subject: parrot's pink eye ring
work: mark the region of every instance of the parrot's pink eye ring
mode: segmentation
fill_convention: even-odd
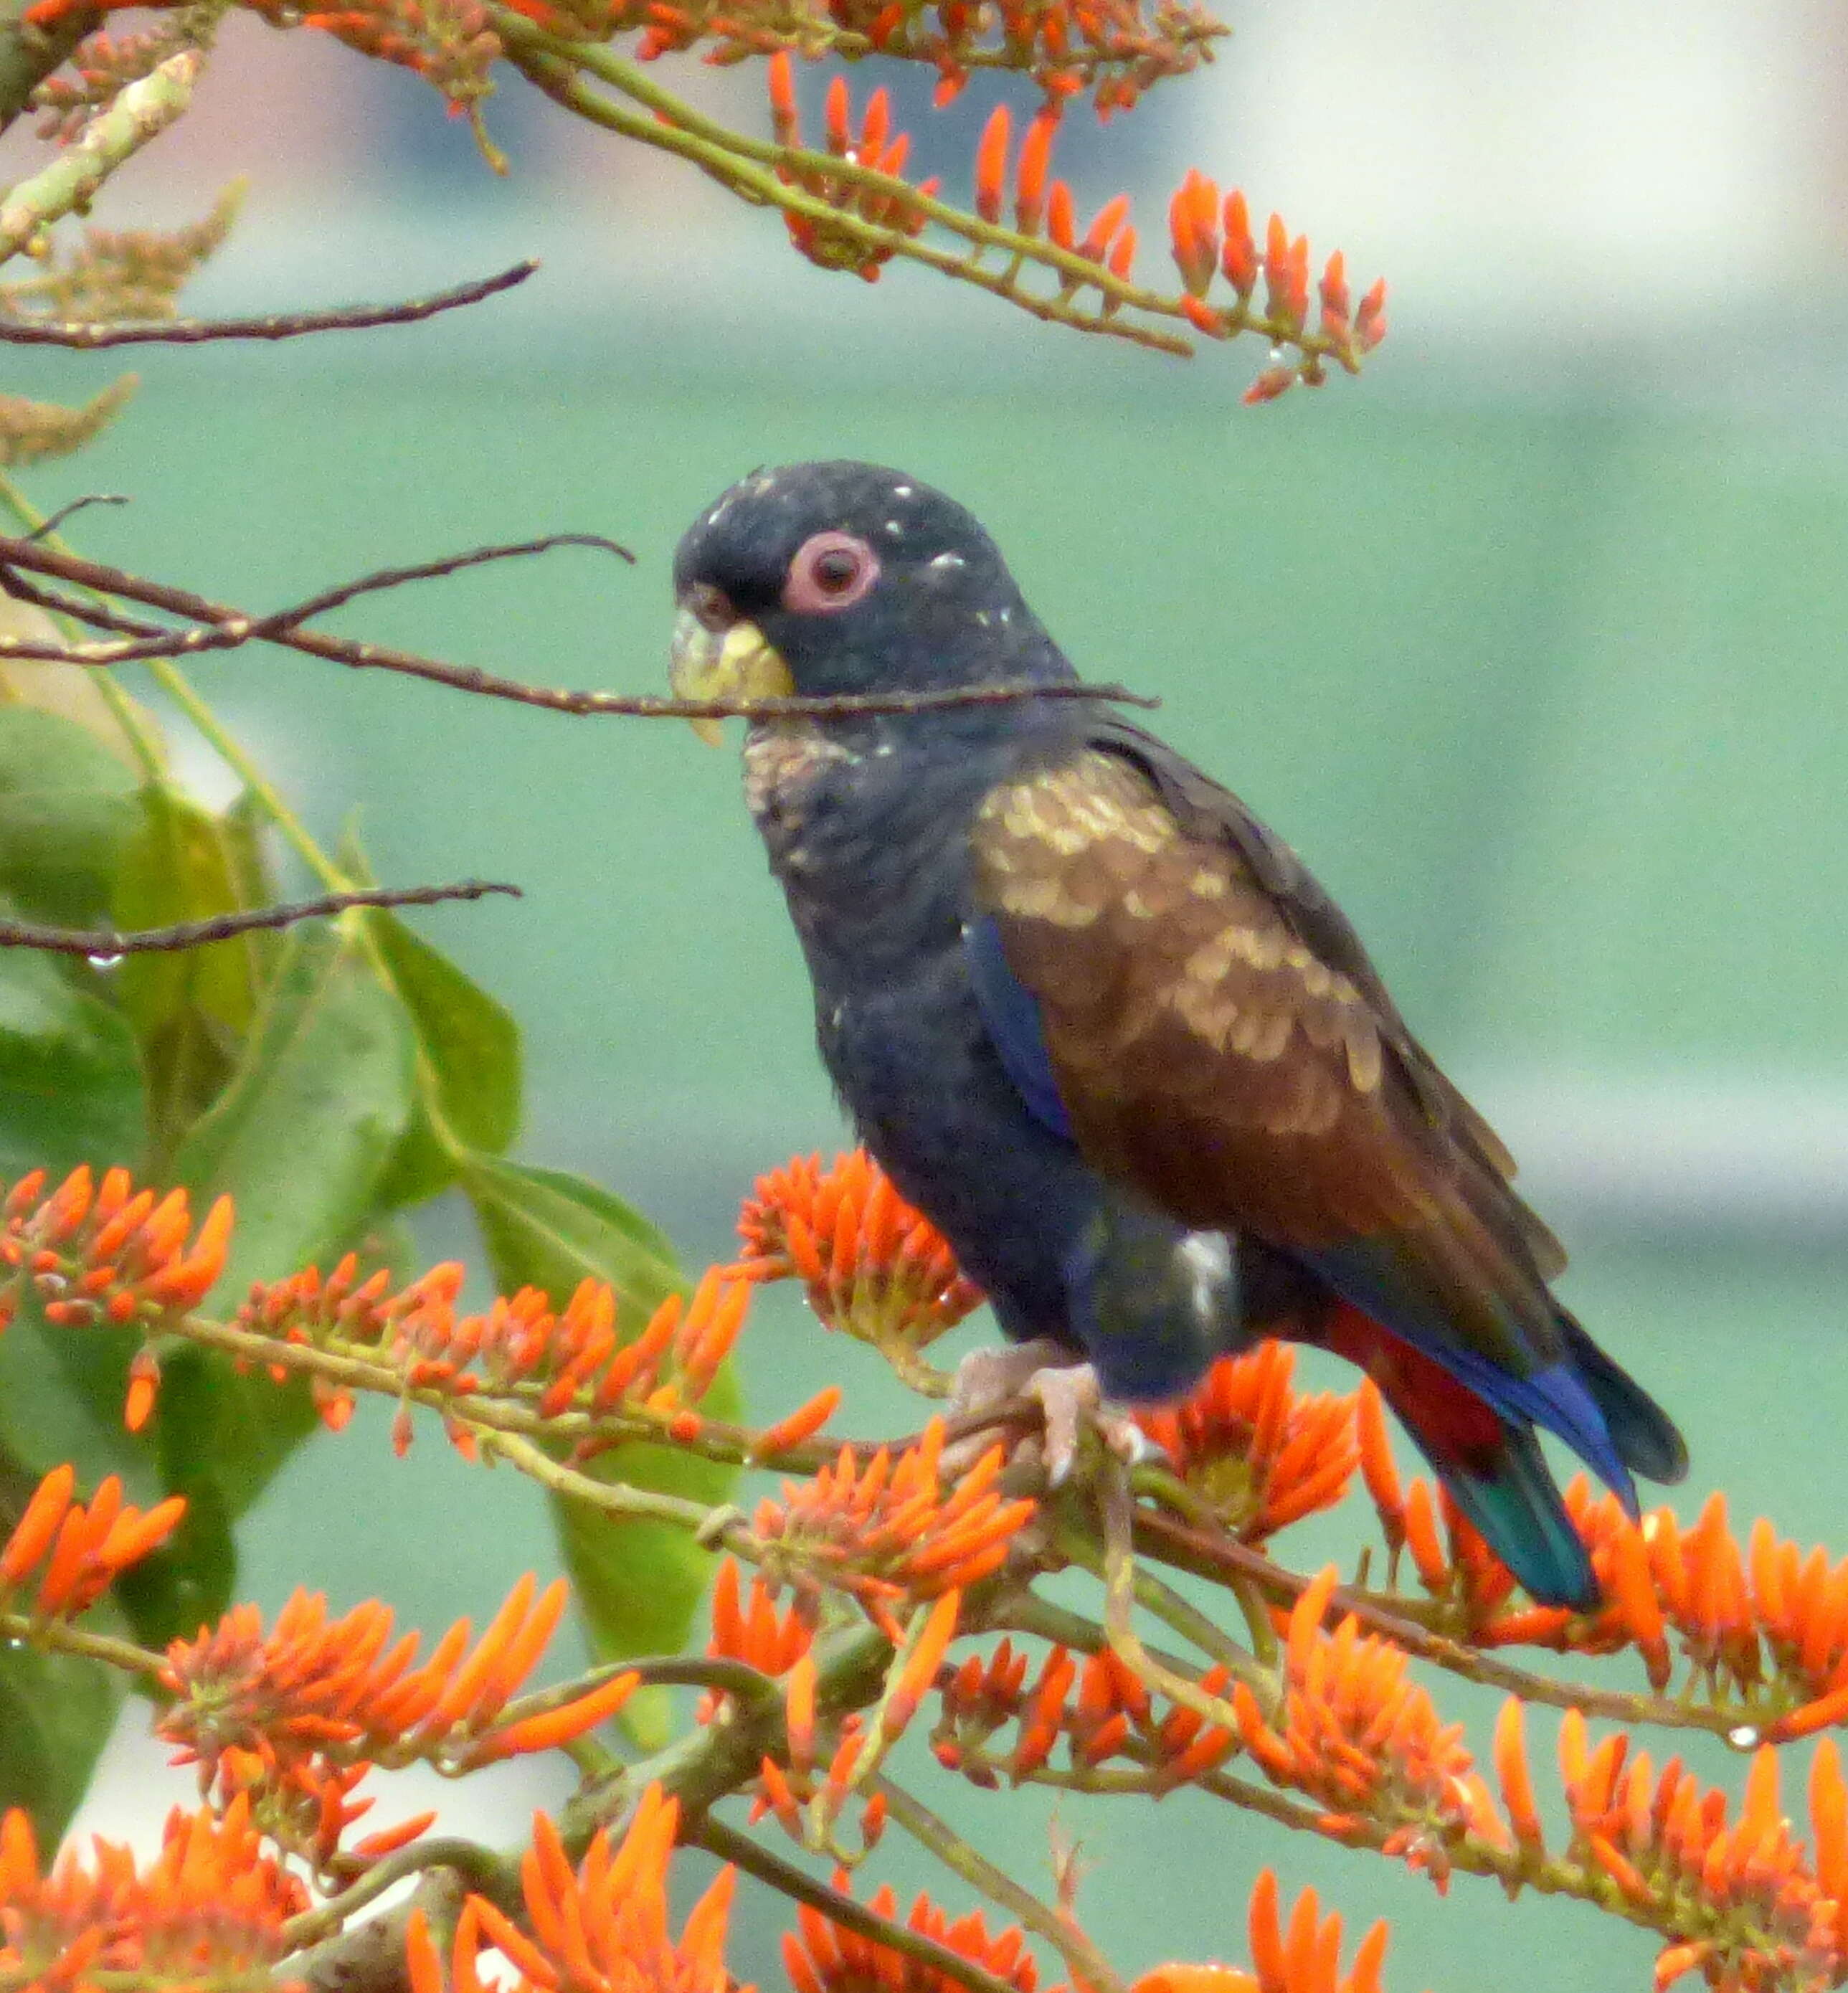
[[[832,613],[849,608],[863,599],[880,578],[880,564],[871,548],[864,541],[843,532],[831,531],[813,535],[799,549],[791,562],[782,593],[782,607],[796,613]]]

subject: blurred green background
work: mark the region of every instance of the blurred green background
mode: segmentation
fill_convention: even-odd
[[[110,489],[135,503],[76,523],[83,550],[261,610],[369,567],[555,529],[610,533],[637,552],[634,571],[576,552],[371,601],[338,627],[548,684],[657,689],[663,676],[671,546],[700,506],[757,463],[840,454],[886,460],[949,488],[981,514],[1081,669],[1161,695],[1157,726],[1282,829],[1347,905],[1416,1027],[1529,1161],[1531,1192],[1575,1249],[1568,1298],[1683,1421],[1695,1455],[1685,1513],[1716,1485],[1790,1534],[1848,1547],[1843,1365],[1848,1060],[1844,1055],[1848,453],[1799,393],[1661,392],[1600,357],[1500,380],[1491,352],[1460,366],[1429,329],[1443,300],[1425,296],[1365,380],[1247,413],[1235,402],[1255,357],[1210,354],[1191,370],[944,306],[921,279],[864,287],[731,255],[729,236],[675,282],[581,289],[571,260],[471,320],[292,349],[147,353],[138,405],[94,452],[32,479],[38,503]],[[801,962],[740,800],[734,754],[708,754],[678,725],[558,716],[257,651],[200,665],[196,679],[328,838],[356,815],[381,878],[510,877],[528,897],[421,915],[418,924],[520,1015],[528,1035],[528,1157],[595,1174],[663,1222],[692,1265],[727,1253],[734,1208],[755,1171],[843,1137],[815,1060]],[[1095,1866],[1081,1908],[1120,1964],[1243,1954],[1243,1897],[1258,1865],[1324,1884],[1354,1920],[1393,1916],[1392,1986],[1553,1990],[1645,1984],[1652,1940],[1579,1908],[1503,1899],[1466,1878],[1440,1902],[1423,1881],[1178,1796],[1154,1814],[1064,1807]],[[517,1571],[552,1555],[531,1490],[463,1467],[429,1433],[401,1465],[366,1419],[294,1461],[248,1531],[246,1591],[272,1608],[298,1582],[346,1603],[381,1588],[413,1625],[490,1610]],[[743,1358],[750,1403],[766,1416],[843,1376],[852,1431],[894,1430],[914,1417],[864,1352],[828,1340],[781,1293],[760,1308]],[[394,235],[348,288],[376,292],[489,266],[521,217],[496,208],[492,224]],[[948,1808],[1024,1880],[1047,1878],[1043,1801],[951,1793]],[[257,231],[269,297],[323,295],[319,234]],[[104,361],[26,356],[9,370],[16,388],[73,400],[107,378]],[[749,1902],[732,1964],[774,1986],[777,1907]],[[466,1249],[460,1220],[439,1205],[422,1227],[430,1253]],[[928,1873],[890,1841],[879,1872],[914,1885]],[[1342,1530],[1306,1530],[1303,1555],[1340,1553]],[[174,725],[175,748],[208,788],[215,777]]]

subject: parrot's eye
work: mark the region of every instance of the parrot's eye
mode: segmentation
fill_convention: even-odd
[[[829,613],[848,608],[862,600],[879,578],[879,562],[869,546],[855,536],[840,532],[826,532],[811,536],[791,562],[782,594],[783,607],[798,613]]]

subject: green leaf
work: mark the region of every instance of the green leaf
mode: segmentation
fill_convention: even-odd
[[[647,1518],[616,1518],[582,1503],[550,1496],[555,1527],[593,1651],[600,1661],[679,1652],[709,1578],[715,1557],[685,1530]],[[582,1469],[593,1477],[716,1505],[727,1499],[737,1472],[726,1465],[652,1444],[637,1442],[597,1456]],[[667,1699],[644,1691],[624,1708],[624,1725],[644,1750],[666,1742]],[[722,1371],[702,1405],[716,1417],[736,1417],[738,1393],[729,1373]]]
[[[654,1226],[605,1189],[569,1173],[470,1157],[462,1179],[475,1208],[497,1282],[505,1293],[531,1284],[562,1304],[586,1277],[607,1281],[618,1295],[620,1324],[628,1335],[638,1332],[661,1300],[685,1288],[667,1241]],[[683,1530],[648,1520],[615,1519],[579,1504],[552,1497],[555,1524],[593,1645],[603,1660],[678,1650],[708,1579],[712,1558]],[[735,1469],[651,1443],[635,1442],[597,1457],[585,1470],[596,1476],[713,1503],[724,1500],[735,1479]],[[646,1749],[658,1742],[665,1712],[660,1697],[637,1697],[624,1713],[629,1728]],[[716,1417],[732,1417],[737,1409],[736,1387],[728,1370],[722,1373],[703,1404]]]
[[[176,1171],[203,1204],[223,1191],[235,1196],[238,1215],[222,1291],[238,1294],[251,1280],[277,1278],[313,1261],[324,1263],[351,1243],[376,1210],[378,1178],[411,1116],[413,1047],[401,1007],[374,974],[357,926],[346,918],[292,929],[234,1077],[213,1109],[195,1125],[176,1156]]]
[[[62,716],[23,707],[0,707],[0,887],[29,918],[80,926],[92,924],[106,911],[121,845],[132,828],[135,778],[132,771],[82,726]]]
[[[518,1129],[522,1082],[520,1033],[512,1014],[393,913],[381,910],[369,914],[370,929],[391,982],[408,1015],[418,1043],[418,1110],[381,1186],[381,1200],[395,1206],[418,1202],[449,1187],[459,1174],[456,1143],[494,1155],[507,1147]],[[433,1125],[432,1108],[449,1139]]]
[[[133,1035],[125,1020],[112,1007],[77,985],[78,971],[45,954],[15,949],[0,950],[0,1179],[43,1166],[55,1181],[82,1161],[98,1166],[138,1161],[145,1144],[145,1113],[142,1072]]]
[[[276,935],[251,934],[192,949],[129,955],[119,966],[115,988],[139,1040],[148,1076],[152,1171],[159,1174],[191,1125],[224,1089],[254,1015],[260,991],[282,947]],[[113,918],[125,931],[206,918],[249,904],[250,870],[245,832],[199,808],[164,782],[144,786],[137,799],[138,819],[123,850],[114,894]]]
[[[117,1330],[56,1328],[42,1321],[29,1294],[17,1318],[0,1338],[0,1461],[29,1487],[62,1461],[72,1463],[81,1487],[91,1491],[110,1473],[121,1476],[128,1499],[145,1506],[166,1492],[157,1474],[150,1446],[125,1432],[121,1419],[128,1362],[138,1338]]]
[[[113,1727],[124,1694],[111,1670],[95,1661],[11,1646],[0,1651],[0,1811],[18,1806],[30,1814],[40,1849],[48,1860],[87,1789],[94,1764]]]
[[[614,1289],[628,1328],[636,1329],[668,1294],[684,1290],[684,1281],[668,1242],[658,1228],[610,1192],[575,1174],[470,1154],[463,1163],[463,1185],[473,1206],[497,1281],[507,1294],[524,1284],[538,1287],[562,1304],[586,1277],[606,1281]]]

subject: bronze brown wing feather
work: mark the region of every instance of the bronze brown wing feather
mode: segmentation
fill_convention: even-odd
[[[1241,1231],[1309,1253],[1390,1236],[1437,1313],[1519,1369],[1557,1353],[1559,1334],[1545,1278],[1561,1256],[1555,1242],[1510,1189],[1506,1152],[1409,1034],[1350,927],[1292,853],[1229,795],[1146,736],[1122,726],[1074,757],[1003,785],[986,801],[974,832],[976,898],[996,918],[1009,969],[1037,1000],[1048,1054],[1077,1143],[1092,1164],[1193,1226]]]

